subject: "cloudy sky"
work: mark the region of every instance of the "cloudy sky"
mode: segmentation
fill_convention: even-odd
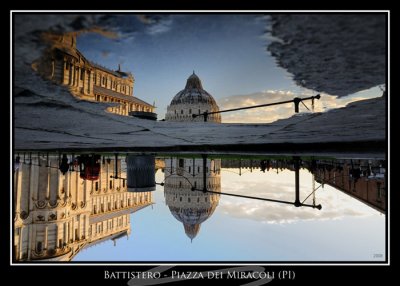
[[[253,105],[292,99],[297,96],[316,95],[313,91],[296,86],[287,72],[276,66],[275,61],[265,49],[272,38],[265,32],[269,27],[268,16],[247,14],[216,14],[212,15],[198,14],[190,14],[164,15],[126,15],[118,19],[120,37],[105,37],[99,34],[89,33],[81,35],[78,40],[78,47],[89,59],[115,70],[120,63],[123,70],[132,71],[136,80],[134,90],[134,95],[150,103],[156,102],[158,119],[164,118],[167,106],[175,94],[184,88],[187,79],[194,70],[201,79],[206,90],[213,95],[221,109]],[[293,115],[293,105],[289,105],[222,114],[223,122],[270,122]],[[339,99],[332,95],[322,95],[322,100],[315,102],[315,111],[323,111],[343,106],[352,101],[379,96],[381,92],[378,87]],[[305,107],[301,107],[300,111],[307,111]]]
[[[83,250],[77,254],[73,261],[241,261],[336,261],[374,261],[374,254],[385,253],[385,216],[374,209],[327,185],[323,188],[319,188],[316,194],[316,204],[322,204],[321,210],[249,199],[221,195],[214,213],[202,223],[199,232],[192,242],[185,234],[183,224],[174,217],[165,202],[163,187],[158,185],[153,197],[155,204],[131,215],[131,234],[128,240],[125,238],[119,239],[115,247],[111,240]],[[240,177],[238,169],[221,169],[221,192],[238,194],[290,201],[294,201],[294,185],[295,175],[293,171],[285,170],[277,174],[275,169],[264,173],[258,169],[242,171]],[[312,176],[307,170],[300,170],[300,200],[304,200],[312,189]],[[164,174],[159,170],[156,174],[156,182],[164,182]],[[305,203],[312,203],[310,198]]]

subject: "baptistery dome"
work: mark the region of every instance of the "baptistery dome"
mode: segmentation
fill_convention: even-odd
[[[220,174],[221,166],[221,159],[208,159],[204,162],[202,158],[185,159],[181,158],[165,158],[165,179],[164,190],[165,202],[174,218],[182,223],[186,235],[192,240],[197,236],[200,230],[201,224],[211,217],[215,210],[219,202],[221,189],[221,178]],[[206,189],[213,192],[203,192],[205,182]]]
[[[204,117],[200,116],[193,118],[193,114],[198,114],[206,112],[212,112],[219,111],[219,107],[213,97],[208,92],[203,89],[200,78],[194,73],[187,79],[186,87],[175,95],[167,109],[167,113],[165,119],[167,121],[204,121]],[[221,122],[221,118],[220,114],[210,114],[207,119],[208,122]]]

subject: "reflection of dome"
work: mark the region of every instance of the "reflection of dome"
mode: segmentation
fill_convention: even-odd
[[[196,237],[199,232],[201,224],[209,218],[214,212],[219,202],[220,197],[220,193],[204,193],[201,191],[192,191],[191,188],[194,187],[199,190],[203,190],[203,172],[204,168],[202,159],[190,159],[173,158],[165,160],[165,182],[164,191],[166,203],[170,210],[172,215],[179,221],[183,223],[184,229],[186,234],[191,240]],[[208,190],[215,192],[220,192],[220,160],[213,160],[207,159],[205,168],[206,176],[206,186]]]
[[[203,117],[199,117],[193,118],[192,115],[195,114],[202,113],[206,111],[211,112],[215,111],[219,111],[219,107],[214,99],[208,92],[203,89],[201,81],[199,77],[194,73],[187,79],[186,87],[182,91],[178,92],[172,100],[170,104],[167,109],[166,120],[169,121],[203,121]],[[220,114],[209,115],[208,121],[213,122],[221,122]]]
[[[186,235],[192,240],[198,233],[200,229],[200,224],[207,220],[211,216],[215,210],[218,204],[219,199],[219,195],[211,194],[205,194],[198,192],[194,192],[187,190],[182,190],[178,192],[180,193],[166,191],[166,196],[172,197],[168,205],[172,215],[179,221],[183,223]],[[183,197],[182,201],[179,200]]]

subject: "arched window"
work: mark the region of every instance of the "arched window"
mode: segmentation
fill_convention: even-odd
[[[39,253],[43,251],[42,244],[42,243],[40,240],[38,243],[37,241],[36,251]]]

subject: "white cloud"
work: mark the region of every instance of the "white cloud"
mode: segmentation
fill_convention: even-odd
[[[379,213],[377,211],[325,184],[324,189],[320,188],[316,193],[316,204],[322,204],[322,210],[305,207],[298,207],[272,202],[232,197],[222,195],[218,207],[218,211],[237,218],[253,220],[271,224],[282,223],[290,223],[307,220],[332,220],[341,219],[347,216],[367,216]],[[229,172],[222,169],[222,178],[221,191],[227,193],[244,194],[249,196],[260,197],[293,202],[295,197],[294,194],[294,172],[286,170],[277,175],[273,170],[260,175],[260,171],[256,169],[251,173],[244,174],[240,177],[232,172],[235,172],[231,168]],[[312,189],[311,182],[311,174],[305,170],[301,170],[300,174],[300,201],[304,200],[308,194],[310,194]],[[310,197],[305,203],[311,204],[312,201]]]
[[[147,31],[148,34],[152,35],[156,35],[167,32],[171,29],[172,21],[172,19],[170,18],[165,18],[154,24],[148,26]]]

